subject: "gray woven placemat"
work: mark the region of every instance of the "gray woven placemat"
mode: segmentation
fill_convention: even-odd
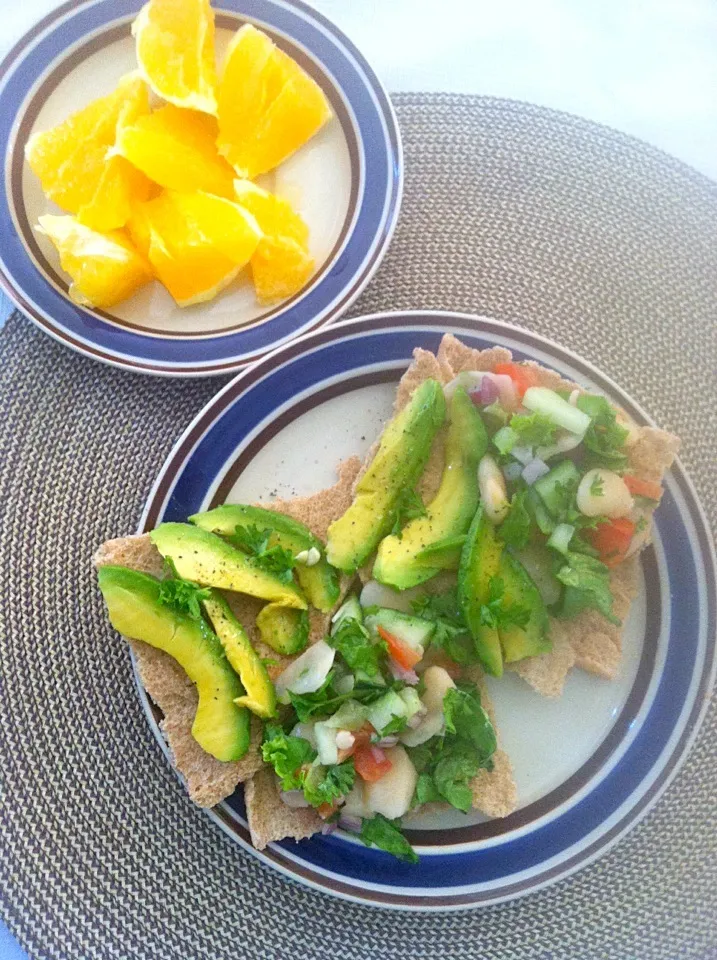
[[[316,958],[422,960],[430,958],[668,960],[717,957],[717,712],[713,706],[690,758],[655,810],[612,853],[574,877],[524,900],[475,912],[439,916],[390,914],[336,901],[286,882],[230,842],[184,795],[146,724],[135,693],[127,651],[107,628],[88,561],[102,539],[133,530],[153,479],[180,430],[221,383],[166,382],[121,373],[72,354],[16,315],[0,335],[0,826],[0,898],[2,916],[33,958]],[[661,424],[683,435],[684,456],[714,525],[717,520],[715,381],[717,362],[717,185],[644,144],[582,120],[513,102],[482,98],[406,95],[395,97],[406,148],[406,190],[401,221],[389,256],[352,314],[390,308],[455,308],[516,322],[560,341],[614,374]]]

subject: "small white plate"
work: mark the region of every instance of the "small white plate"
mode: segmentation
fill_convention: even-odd
[[[272,173],[257,182],[289,199],[308,223],[316,271],[308,286],[294,297],[271,308],[259,306],[247,270],[212,302],[180,309],[160,283],[152,283],[109,311],[79,307],[69,299],[67,281],[52,243],[33,229],[42,214],[62,212],[45,198],[38,180],[24,161],[24,147],[32,133],[52,127],[96,97],[112,92],[121,76],[138,68],[130,28],[142,0],[85,0],[71,9],[61,8],[32,29],[0,66],[0,125],[7,143],[4,186],[0,190],[0,210],[14,228],[0,252],[0,279],[14,302],[44,329],[73,348],[113,364],[152,373],[185,377],[233,372],[290,339],[337,318],[359,294],[379,264],[390,239],[398,215],[402,183],[402,158],[398,129],[390,101],[369,66],[348,40],[319,14],[300,3],[283,0],[231,0],[216,14],[218,61],[238,26],[249,20],[267,32],[315,78],[330,99],[334,116],[320,133]]]

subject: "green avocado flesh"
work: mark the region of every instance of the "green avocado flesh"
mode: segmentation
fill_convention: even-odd
[[[417,388],[404,408],[388,423],[383,432],[377,453],[356,485],[355,497],[349,509],[329,527],[326,554],[329,564],[350,574],[363,564],[395,522],[397,504],[402,493],[413,488],[424,468],[436,433],[445,419],[445,401],[442,387],[436,380],[428,379]]]
[[[501,557],[498,574],[504,585],[504,604],[509,605],[518,604],[529,608],[531,612],[530,619],[525,627],[514,625],[499,628],[499,632],[504,661],[508,663],[517,661],[549,651],[552,645],[548,637],[548,617],[544,602],[537,587],[520,561],[506,550]]]
[[[244,629],[234,615],[226,600],[214,590],[212,597],[203,601],[204,610],[208,616],[224,650],[227,660],[238,675],[246,692],[234,701],[238,706],[247,708],[257,715],[264,718],[272,717],[276,711],[276,700],[274,687],[268,675],[266,668],[253,647]]]
[[[278,512],[250,505],[231,505],[227,504],[190,517],[191,522],[202,529],[224,536],[232,536],[238,527],[255,526],[260,529],[268,529],[272,531],[268,546],[279,546],[290,551],[294,556],[313,547],[321,552],[322,560],[310,567],[298,562],[294,569],[300,585],[310,603],[322,612],[331,612],[339,597],[339,579],[337,573],[324,558],[324,547],[320,540],[303,524]]]
[[[164,523],[151,532],[150,537],[162,556],[172,561],[179,576],[202,585],[239,592],[294,608],[306,609],[307,603],[294,583],[285,583],[273,574],[261,568],[253,558],[234,548],[214,534],[189,524]]]
[[[493,676],[501,677],[503,670],[503,661],[498,630],[481,622],[481,606],[488,602],[490,581],[499,571],[502,549],[502,544],[497,540],[494,529],[483,509],[479,507],[472,522],[462,551],[458,574],[458,595],[465,619],[474,642],[475,649],[486,671]]]
[[[447,567],[446,558],[452,563],[459,555],[457,550],[439,555],[435,564],[430,561],[431,547],[465,534],[477,509],[479,497],[477,471],[478,463],[488,448],[488,437],[479,413],[465,390],[460,387],[453,396],[450,411],[450,424],[446,441],[445,464],[438,492],[426,510],[426,515],[412,520],[405,526],[400,536],[392,535],[381,540],[372,574],[376,580],[399,589],[407,589],[426,581]]]
[[[256,624],[263,642],[279,653],[286,655],[292,655],[302,651],[307,644],[309,633],[309,621],[307,612],[272,603],[262,608],[256,619]]]
[[[228,661],[219,639],[204,622],[192,619],[159,602],[160,580],[124,567],[106,566],[98,570],[99,585],[107,605],[110,621],[115,629],[128,638],[142,641],[172,656],[196,686],[199,700],[192,731],[193,737],[205,751],[221,761],[234,761],[240,759],[248,748],[250,736],[250,719],[247,711],[234,703],[245,694],[242,684]]]

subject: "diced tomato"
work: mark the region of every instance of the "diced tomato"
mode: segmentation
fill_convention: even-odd
[[[622,479],[628,488],[631,494],[655,501],[659,501],[663,492],[662,487],[658,483],[641,479],[631,475],[624,475]]]
[[[391,762],[380,747],[372,745],[366,745],[357,749],[354,754],[354,765],[357,773],[365,782],[374,783],[381,779],[392,767]]]
[[[339,750],[338,759],[340,763],[354,755],[356,751],[362,747],[367,746],[371,741],[371,737],[376,733],[371,724],[367,723],[360,729],[352,732],[354,739],[352,746],[343,750]]]
[[[327,819],[334,814],[337,808],[336,803],[325,802],[317,808],[317,812],[322,819]]]
[[[538,382],[537,374],[530,368],[516,363],[509,362],[495,365],[493,373],[507,375],[512,379],[519,397],[522,398],[529,387],[536,386]]]
[[[609,567],[617,565],[624,560],[635,532],[635,523],[627,518],[616,518],[600,524],[594,529],[586,532],[593,547],[598,551],[600,560]]]
[[[385,630],[382,626],[378,626],[378,631],[383,640],[387,643],[389,654],[401,667],[408,670],[412,669],[422,658],[422,654],[415,650],[402,640]]]

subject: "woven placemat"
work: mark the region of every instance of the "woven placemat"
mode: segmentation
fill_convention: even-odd
[[[179,431],[220,386],[220,382],[167,382],[123,373],[72,354],[16,315],[0,335],[0,549],[0,898],[3,918],[33,958],[326,958],[487,958],[604,958],[650,960],[717,957],[717,712],[713,707],[687,763],[653,812],[612,852],[574,877],[518,902],[473,912],[435,916],[391,914],[333,900],[285,881],[233,844],[187,799],[148,728],[134,688],[128,653],[107,626],[88,560],[101,540],[133,530],[152,482]],[[717,520],[715,378],[717,366],[717,185],[646,145],[582,120],[510,101],[436,95],[395,97],[405,142],[406,188],[400,227],[383,267],[351,314],[393,308],[454,308],[516,322],[570,346],[616,377],[662,425],[683,435],[685,460],[713,523]]]

